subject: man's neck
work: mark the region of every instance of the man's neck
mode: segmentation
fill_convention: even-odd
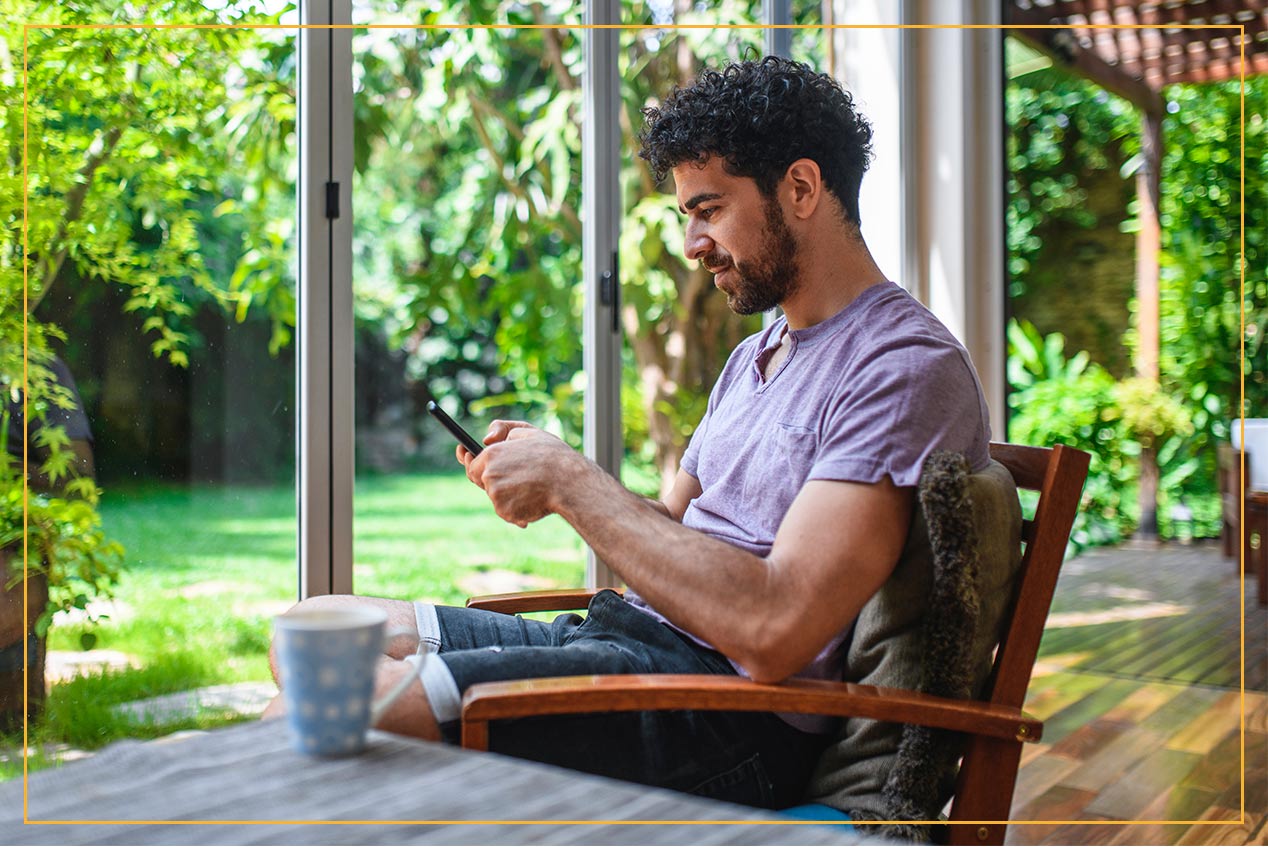
[[[839,229],[829,237],[824,239],[808,238],[799,253],[801,263],[799,284],[793,295],[780,304],[791,329],[802,329],[817,324],[838,313],[868,288],[887,279],[876,264],[862,238],[844,233]]]

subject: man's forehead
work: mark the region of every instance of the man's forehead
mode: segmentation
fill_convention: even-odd
[[[705,200],[717,199],[735,191],[737,182],[740,178],[726,173],[717,159],[710,159],[703,162],[684,162],[671,170],[681,211],[687,211]]]

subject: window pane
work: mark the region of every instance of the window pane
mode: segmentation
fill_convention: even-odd
[[[830,33],[820,28],[823,21],[823,4],[832,0],[791,0],[790,5],[791,22],[799,27],[792,32],[792,58],[797,61],[806,62],[818,70],[826,72],[830,71],[827,45],[830,41]]]
[[[493,418],[525,418],[580,446],[584,382],[581,370],[580,134],[581,46],[579,8],[501,4],[465,8],[471,23],[561,23],[561,29],[425,29],[438,15],[428,3],[355,3],[353,24],[397,24],[353,31],[356,156],[354,183],[354,293],[357,327],[356,394],[357,483],[354,504],[354,582],[357,593],[458,603],[470,594],[554,586],[577,586],[584,581],[584,548],[567,524],[554,516],[523,531],[497,518],[483,493],[467,481],[454,456],[455,441],[424,409],[432,398],[479,439]],[[456,7],[442,15],[447,23],[463,12]]]
[[[31,341],[31,454],[53,478],[32,481],[46,493],[32,498],[31,556],[49,571],[53,603],[64,605],[49,631],[48,676],[52,689],[37,739],[96,747],[121,734],[148,735],[234,716],[238,708],[162,710],[120,705],[180,691],[233,682],[247,714],[261,707],[271,685],[265,657],[271,618],[296,598],[294,306],[295,30],[208,30],[50,29],[29,31],[29,201]],[[94,465],[103,538],[122,545],[113,599],[74,575],[82,564],[69,538],[58,538],[54,520],[92,504],[90,487],[59,477],[59,452],[76,450],[81,469]],[[21,297],[21,245],[5,241],[0,284],[0,382],[10,400],[21,391]],[[4,80],[6,162],[20,162],[21,88],[15,102]],[[236,6],[210,14],[202,3],[176,3],[174,19],[224,23],[242,19]],[[48,4],[34,20],[110,20],[99,11]],[[21,182],[3,189],[4,214],[15,228],[21,223]],[[21,452],[20,404],[8,404],[10,453]],[[102,545],[88,571],[106,587],[112,551]],[[5,36],[12,56],[22,58],[21,30]],[[17,476],[0,478],[0,492],[12,497]],[[281,20],[253,9],[251,20]]]

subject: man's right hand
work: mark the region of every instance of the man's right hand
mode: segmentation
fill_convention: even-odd
[[[598,470],[595,466],[557,437],[523,422],[495,421],[484,439],[486,449],[476,457],[461,447],[457,455],[466,469],[468,478],[486,492],[499,516],[511,523],[524,527],[558,510],[559,500],[569,492],[560,487],[575,485],[578,476],[588,469]]]

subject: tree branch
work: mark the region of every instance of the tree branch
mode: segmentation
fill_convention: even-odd
[[[51,242],[54,252],[42,256],[37,266],[37,276],[41,281],[41,287],[30,302],[29,308],[32,313],[48,293],[69,254],[69,246],[65,244],[70,225],[80,218],[96,172],[111,156],[122,135],[122,128],[115,125],[96,138],[89,147],[88,156],[83,166],[76,173],[77,177],[75,185],[66,194],[66,211]]]
[[[652,176],[648,162],[635,154],[635,162],[638,172],[642,196],[652,195],[657,189],[657,185]],[[627,109],[623,106],[619,109],[618,118],[624,137],[634,138],[635,134],[632,125],[632,119]]]
[[[12,57],[6,38],[0,38],[0,84],[12,89],[16,87],[16,79]]]
[[[567,91],[575,90],[578,86],[576,79],[568,69],[562,58],[562,47],[560,33],[558,29],[551,28],[542,30],[547,62],[559,79],[561,88]],[[534,3],[530,6],[535,23],[540,24],[547,23],[541,3]]]
[[[506,172],[506,161],[496,148],[484,122],[485,118],[493,118],[502,122],[510,132],[511,127],[505,123],[505,117],[494,111],[471,90],[467,88],[467,97],[472,109],[475,129],[485,149],[493,159],[500,179],[509,191],[518,198],[532,204],[532,199],[522,184],[510,177]],[[581,238],[581,222],[575,209],[567,203],[561,203],[559,210],[568,226],[570,236],[575,239]],[[549,165],[543,162],[541,167],[549,183]]]
[[[679,85],[684,86],[688,85],[695,75],[695,57],[690,45],[680,30],[675,30],[675,36],[677,40],[676,59]],[[676,0],[675,20],[679,20],[691,12],[692,0]]]

